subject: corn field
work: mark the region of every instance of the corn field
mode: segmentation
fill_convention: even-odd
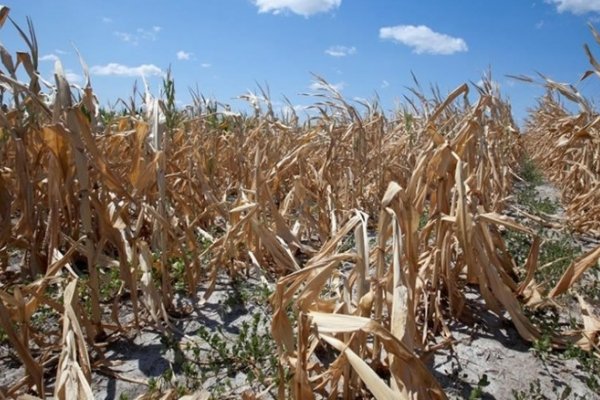
[[[575,87],[559,86],[553,82],[547,82],[549,93],[541,99],[533,114],[529,124],[526,145],[533,158],[547,173],[549,178],[562,188],[562,196],[572,229],[600,237],[600,138],[599,127],[600,119],[597,113],[578,92]],[[553,94],[553,90],[560,90],[567,99],[576,102],[581,111],[574,115],[567,112],[564,107]],[[599,66],[594,61],[594,68]],[[600,73],[595,69],[594,74]]]
[[[13,54],[1,46],[0,131],[0,326],[26,373],[0,396],[57,399],[94,398],[93,372],[107,369],[106,348],[115,337],[149,327],[168,334],[174,330],[173,318],[184,313],[173,299],[182,290],[201,307],[219,278],[238,279],[258,273],[273,285],[271,334],[276,344],[279,366],[270,391],[279,399],[364,398],[389,399],[446,399],[446,394],[424,362],[429,355],[454,344],[449,324],[473,313],[465,294],[474,290],[490,310],[499,315],[506,311],[520,336],[529,343],[541,338],[540,329],[526,311],[545,306],[567,293],[600,258],[600,246],[575,259],[552,287],[535,281],[542,237],[506,211],[527,153],[561,189],[570,230],[600,236],[600,117],[587,100],[570,86],[544,80],[549,91],[532,113],[523,136],[512,118],[510,105],[488,78],[479,86],[461,85],[446,96],[425,94],[415,81],[414,98],[392,115],[386,115],[378,104],[353,105],[323,79],[312,117],[304,120],[292,112],[276,114],[265,91],[245,96],[254,110],[249,115],[230,112],[196,92],[193,104],[183,111],[175,106],[173,79],[167,75],[161,96],[134,92],[121,113],[109,114],[99,106],[84,61],[85,85],[70,85],[59,61],[52,82],[45,82],[38,73],[38,43],[31,20],[24,29],[13,22],[3,7],[0,23],[17,28],[29,51]],[[560,349],[572,345],[600,357],[600,322],[590,301],[579,295],[577,328],[551,337],[551,346]],[[504,237],[509,230],[526,235],[532,244],[524,263],[517,263]],[[31,322],[42,309],[55,315],[54,324],[41,326]],[[572,115],[560,104],[556,93],[578,104],[582,112]],[[585,76],[600,75],[600,67],[586,46],[593,69]],[[107,278],[113,275],[120,284],[107,296]],[[173,270],[173,259],[184,260],[184,271]],[[317,356],[323,350],[334,355],[328,363]],[[171,391],[155,398],[176,398]],[[206,288],[202,299],[197,296],[198,287]]]

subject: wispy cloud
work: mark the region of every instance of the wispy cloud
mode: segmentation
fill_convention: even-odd
[[[209,63],[202,63],[201,66],[203,68],[209,68],[213,65]]]
[[[351,47],[343,46],[337,45],[339,46],[332,46],[325,50],[325,53],[333,57],[344,57],[350,55],[356,54],[356,49],[355,47]]]
[[[111,63],[104,65],[98,65],[90,67],[90,72],[95,75],[108,76],[139,77],[137,76],[159,76],[164,74],[160,68],[153,64],[144,64],[137,66],[128,66],[117,63]]]
[[[285,11],[290,11],[296,14],[306,17],[319,13],[331,11],[340,7],[342,0],[255,0],[254,3],[258,8],[260,13],[268,13],[279,14]]]
[[[390,84],[387,80],[383,80],[381,84],[381,88],[383,89],[389,87],[390,85]]]
[[[538,29],[542,29],[543,25],[544,27],[544,22],[545,21],[541,20],[539,21],[535,24],[535,28]]]
[[[140,41],[144,40],[149,41],[153,41],[157,40],[159,32],[163,31],[161,26],[153,26],[151,29],[137,28],[134,33],[128,32],[115,31],[114,35],[124,42],[129,43],[133,45],[138,45]]]
[[[50,61],[54,62],[58,60],[59,59],[57,55],[52,53],[44,55],[40,57],[39,56],[39,61]]]
[[[310,90],[314,91],[323,90],[327,90],[328,86],[318,81],[314,81],[316,82],[311,83],[309,87]],[[346,82],[339,82],[337,83],[329,83],[329,86],[333,88],[335,90],[339,92],[343,90],[346,86]]]
[[[82,81],[82,77],[78,74],[69,69],[65,70],[65,76],[68,82],[73,83],[78,83]]]
[[[416,26],[410,25],[398,25],[400,26],[386,27],[381,28],[379,35],[381,39],[388,39],[403,44],[412,48],[414,53],[419,54],[425,54],[448,55],[458,52],[465,52],[469,50],[466,43],[463,38],[458,38],[436,32],[423,25]]]
[[[280,107],[279,110],[284,116],[291,117],[292,114],[304,114],[308,115],[316,113],[317,112],[308,105],[295,105],[291,106],[287,104]]]
[[[130,33],[115,31],[114,34],[116,36],[121,40],[124,42],[130,43],[136,45],[139,43],[138,38],[134,35]]]
[[[102,19],[101,19],[103,23],[109,24],[113,22],[113,19],[108,17],[102,17]]]
[[[157,37],[158,33],[162,31],[162,27],[158,26],[154,26],[150,29],[148,29],[138,28],[136,31],[139,37],[146,40],[151,40],[153,41],[157,39]]]
[[[181,50],[176,53],[176,55],[178,60],[190,60],[190,58],[193,53],[189,52],[186,52],[182,50]]]
[[[600,0],[546,0],[547,3],[555,5],[557,10],[559,13],[566,12],[570,12],[577,15],[581,15],[590,12],[600,12]]]

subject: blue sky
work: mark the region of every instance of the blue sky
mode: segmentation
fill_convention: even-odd
[[[583,72],[589,68],[582,46],[586,42],[600,55],[600,47],[594,44],[587,23],[591,22],[600,27],[600,0],[451,0],[175,0],[76,1],[72,0],[20,0],[3,2],[11,9],[11,17],[25,28],[25,16],[33,18],[41,53],[40,71],[44,77],[51,78],[55,59],[60,58],[72,82],[81,83],[82,70],[73,47],[78,48],[92,72],[92,84],[104,106],[130,94],[133,82],[144,74],[157,94],[162,73],[171,65],[177,88],[178,98],[183,104],[190,101],[187,87],[197,87],[205,95],[236,106],[235,97],[257,89],[256,82],[269,85],[272,99],[278,107],[286,95],[300,109],[316,100],[298,94],[315,91],[311,72],[323,76],[348,98],[372,98],[377,92],[386,111],[391,110],[412,84],[410,71],[414,72],[424,86],[437,83],[443,94],[465,82],[477,82],[489,66],[504,95],[510,97],[516,117],[521,120],[542,89],[505,78],[506,73],[534,75],[537,70],[558,81],[576,83]],[[26,47],[8,22],[0,32],[0,41],[12,53]],[[577,85],[585,93],[593,96],[600,86],[593,77]]]

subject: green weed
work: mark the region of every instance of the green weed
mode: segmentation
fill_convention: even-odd
[[[543,183],[544,179],[543,174],[539,170],[532,159],[528,158],[525,158],[521,166],[520,173],[520,177],[525,180],[528,184],[533,185],[539,185]]]
[[[581,250],[575,246],[572,241],[566,234],[556,239],[547,240],[542,244],[539,260],[539,265],[544,267],[537,269],[535,278],[539,282],[545,282],[551,287],[556,284],[566,269],[579,254]]]
[[[600,393],[600,358],[599,358],[591,352],[588,352],[574,345],[570,345],[563,353],[563,357],[567,359],[577,359],[585,373],[586,371],[587,376],[585,381],[588,387],[596,393]]]
[[[490,383],[487,374],[483,374],[479,380],[476,387],[471,391],[468,399],[471,400],[476,400],[481,399],[484,393],[483,388],[489,385]]]

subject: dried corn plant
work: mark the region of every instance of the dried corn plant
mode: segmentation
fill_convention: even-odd
[[[549,179],[561,188],[569,224],[574,230],[600,238],[600,116],[587,99],[572,85],[557,83],[546,77],[542,77],[548,93],[540,99],[537,106],[533,111],[527,123],[526,145],[535,162],[539,164]],[[584,73],[582,80],[592,76],[600,77],[600,67],[588,45],[585,45],[585,50],[593,69]],[[575,104],[579,109],[578,113],[570,113],[561,103],[559,97]],[[595,40],[600,45],[600,37],[594,27],[590,25]]]
[[[593,238],[600,238],[600,116],[590,101],[583,96],[574,85],[558,83],[542,75],[542,83],[548,91],[538,102],[537,107],[533,109],[527,122],[524,144],[534,162],[540,166],[545,176],[561,190],[562,201],[565,207],[568,230]],[[590,269],[597,265],[600,254],[600,247],[589,251],[573,261],[563,274],[560,280],[548,295],[553,298],[565,293]],[[591,306],[579,295],[578,299],[584,322],[583,342],[577,343],[587,350],[597,345],[597,326],[598,318],[590,312]],[[586,43],[584,48],[592,69],[584,73],[581,81],[593,76],[600,77],[600,67],[590,48]],[[560,102],[564,99],[578,107],[578,112],[571,112]],[[594,27],[589,25],[596,44],[600,44],[600,36]],[[520,79],[534,83],[533,79],[521,76]]]
[[[0,325],[25,368],[26,376],[9,388],[9,396],[33,389],[40,398],[53,391],[58,398],[91,397],[91,371],[111,366],[103,357],[106,341],[147,325],[169,332],[172,317],[185,312],[173,299],[178,290],[195,299],[199,285],[206,286],[205,298],[211,295],[220,276],[240,277],[255,268],[278,285],[273,297],[272,333],[278,344],[280,360],[279,398],[301,398],[372,395],[378,398],[442,398],[446,397],[422,361],[427,354],[451,343],[448,321],[469,314],[465,291],[477,290],[491,311],[507,310],[520,334],[531,341],[540,334],[523,312],[523,307],[546,293],[533,281],[540,241],[532,231],[502,214],[524,149],[507,105],[488,79],[478,89],[477,103],[469,103],[467,85],[462,85],[444,99],[436,90],[429,100],[417,86],[403,111],[388,119],[376,104],[365,104],[362,113],[323,79],[313,110],[316,115],[303,122],[292,112],[277,117],[265,91],[243,96],[254,108],[254,116],[236,114],[194,92],[194,103],[187,111],[176,110],[173,79],[167,74],[162,95],[154,98],[147,89],[140,100],[136,91],[119,116],[99,108],[84,62],[85,85],[69,85],[59,61],[55,67],[54,83],[43,82],[37,70],[39,48],[31,21],[25,31],[15,26],[30,50],[13,55],[1,47],[0,94],[7,108],[0,110]],[[509,228],[532,236],[534,244],[525,265],[516,265],[500,233]],[[597,346],[597,320],[588,312],[584,330],[569,338],[555,338],[556,345],[572,340],[588,350]],[[598,254],[579,260],[552,293],[564,292]],[[44,310],[55,317],[43,327],[31,318]],[[119,287],[107,291],[109,276],[118,276]],[[17,69],[24,69],[29,82],[18,81]],[[332,362],[318,358],[331,351],[337,356]],[[0,23],[8,18],[8,8],[0,9]],[[175,268],[173,260],[183,260],[184,270]],[[44,377],[50,373],[57,377],[52,385]],[[526,271],[524,280],[518,280],[517,269]]]
[[[452,104],[458,96],[468,94],[466,84],[449,95],[446,100],[437,102],[429,115],[420,117],[412,146],[396,147],[403,140],[410,141],[412,136],[398,126],[391,131],[401,137],[395,144],[387,144],[377,156],[388,171],[387,188],[382,197],[376,226],[369,226],[367,213],[355,209],[337,231],[300,270],[280,279],[273,300],[274,307],[273,334],[278,343],[283,364],[295,374],[291,394],[295,398],[314,398],[314,392],[329,398],[354,396],[365,389],[377,398],[445,398],[444,394],[418,356],[449,344],[451,335],[447,326],[450,319],[467,314],[465,294],[467,285],[477,287],[487,306],[496,312],[508,311],[519,332],[525,339],[534,340],[540,333],[524,315],[520,300],[532,281],[517,282],[516,268],[500,234],[501,227],[522,231],[534,237],[534,246],[524,268],[535,269],[539,240],[532,231],[501,214],[512,180],[511,161],[519,158],[520,138],[514,127],[506,104],[489,92],[483,91],[477,105],[458,108]],[[409,175],[391,175],[396,167],[392,160],[404,151],[411,153],[403,160],[415,160]],[[326,365],[319,358],[319,354],[332,349],[339,351],[339,357]],[[349,234],[354,238],[355,248],[344,251],[342,242]],[[290,305],[298,317],[295,330],[289,318]],[[382,370],[390,375],[389,384],[381,378]],[[436,344],[436,336],[441,333],[445,339]],[[291,395],[281,386],[280,396]]]

